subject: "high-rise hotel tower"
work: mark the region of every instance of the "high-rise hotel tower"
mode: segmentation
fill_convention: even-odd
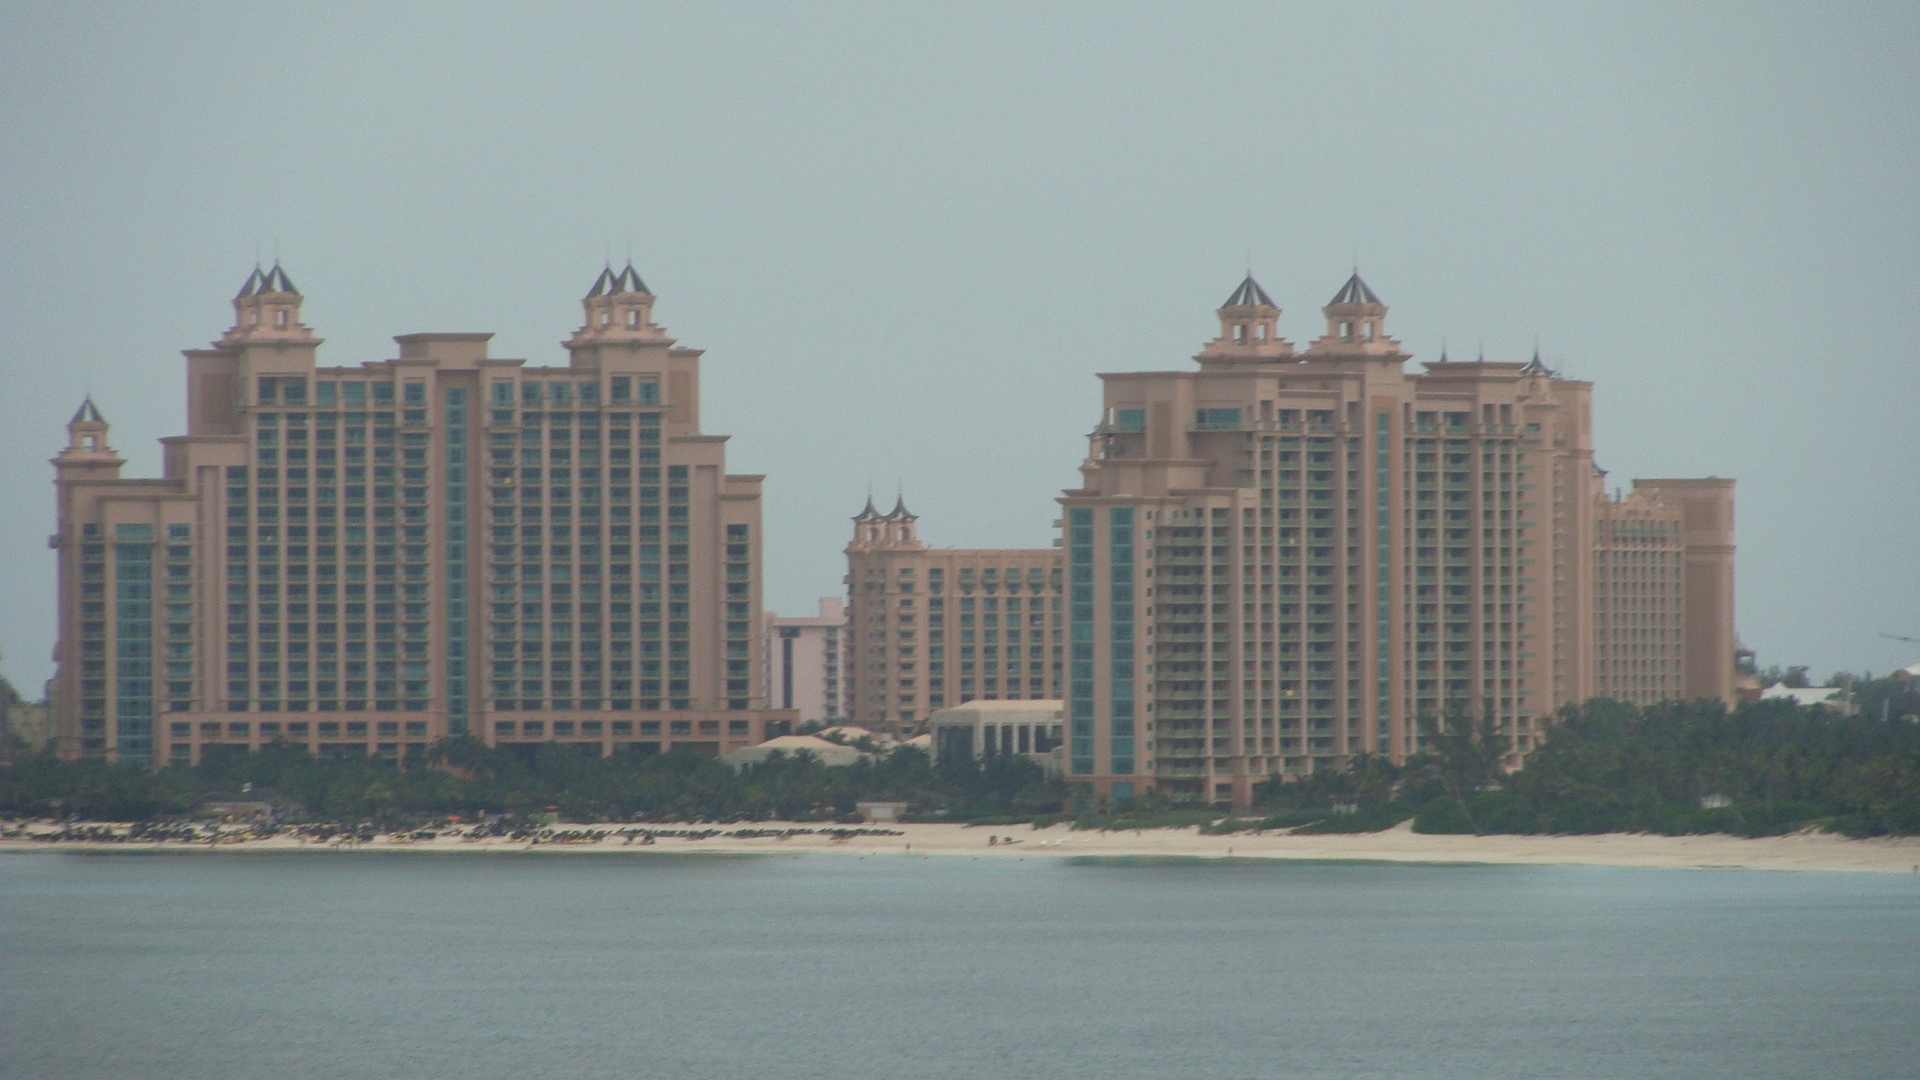
[[[726,473],[723,437],[699,432],[699,351],[679,348],[652,319],[654,298],[631,267],[603,272],[584,301],[586,322],[566,343],[571,363],[555,368],[488,356],[485,332],[400,335],[398,357],[339,368],[317,367],[319,340],[301,321],[302,296],[278,265],[251,275],[233,302],[236,322],[210,349],[188,351],[188,434],[166,439],[161,479],[122,479],[103,415],[89,399],[74,417],[56,467],[60,620],[53,699],[60,750],[132,763],[196,762],[210,746],[255,747],[281,738],[324,753],[406,755],[445,735],[473,734],[498,743],[570,742],[595,753],[685,745],[715,754],[782,732],[794,714],[764,708],[759,477]]]
[[[1246,802],[1255,783],[1368,751],[1401,759],[1416,750],[1423,720],[1492,718],[1515,755],[1532,748],[1557,707],[1601,693],[1633,701],[1732,696],[1732,481],[1637,481],[1632,496],[1607,497],[1591,448],[1591,384],[1561,378],[1543,364],[1439,360],[1407,373],[1408,354],[1384,330],[1386,307],[1356,273],[1324,309],[1327,332],[1301,352],[1277,335],[1279,309],[1250,276],[1218,311],[1221,330],[1186,371],[1103,374],[1104,404],[1080,485],[1062,497],[1068,575],[1067,775],[1115,798],[1154,788],[1174,795]]]

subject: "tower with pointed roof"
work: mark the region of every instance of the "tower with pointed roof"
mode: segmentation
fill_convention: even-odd
[[[1277,326],[1281,311],[1250,273],[1217,311],[1220,324],[1220,335],[1204,347],[1197,359],[1203,362],[1271,362],[1290,357],[1293,351],[1291,344],[1280,338]]]
[[[1399,343],[1386,336],[1383,323],[1388,308],[1361,278],[1356,270],[1322,311],[1326,321],[1326,333],[1309,347],[1309,356],[1364,356],[1403,360],[1407,357]]]
[[[653,322],[652,310],[655,299],[630,261],[622,270],[616,271],[609,266],[603,269],[582,301],[585,317],[583,325],[567,343],[568,349],[577,351],[588,346],[611,343],[660,342],[667,340],[664,330]]]
[[[223,337],[222,344],[229,344],[242,341],[315,343],[311,331],[300,322],[300,310],[303,298],[277,260],[270,269],[263,271],[256,265],[233,300],[236,321]]]
[[[104,479],[117,479],[119,467],[125,463],[107,444],[109,426],[89,393],[68,422],[69,445],[55,458],[57,468],[82,470],[95,475],[102,475],[101,470],[106,470],[111,475],[103,475]]]

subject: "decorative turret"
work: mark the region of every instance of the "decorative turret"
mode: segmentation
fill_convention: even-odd
[[[890,541],[904,545],[917,545],[916,528],[917,517],[905,508],[903,494],[897,497],[895,508],[885,516],[887,536]]]
[[[1557,377],[1557,372],[1544,364],[1537,345],[1530,361],[1520,369],[1522,374],[1534,376]]]
[[[1292,345],[1278,337],[1277,323],[1281,310],[1249,274],[1217,312],[1221,327],[1220,336],[1207,344],[1196,359],[1207,360],[1263,361],[1288,357],[1293,354]]]
[[[630,262],[620,271],[613,271],[610,265],[603,270],[582,302],[585,313],[585,322],[568,343],[569,347],[592,343],[641,340],[652,341],[665,340],[665,331],[652,322],[651,311],[655,298]]]
[[[884,518],[875,507],[870,493],[863,510],[852,519],[855,525],[854,545],[859,546],[871,546],[882,541]]]
[[[885,515],[878,513],[870,494],[863,510],[852,519],[855,527],[854,537],[847,550],[880,550],[893,549],[920,550],[922,546],[916,536],[916,517],[905,507],[903,498],[897,498],[895,508]]]
[[[303,298],[277,261],[270,269],[263,271],[256,265],[233,300],[237,320],[218,343],[222,346],[255,341],[317,343],[310,329],[300,322],[300,310]]]
[[[1342,354],[1405,358],[1400,343],[1386,336],[1383,323],[1387,308],[1355,271],[1323,311],[1327,321],[1327,333],[1309,347],[1309,354]]]
[[[116,478],[123,462],[108,444],[109,425],[88,394],[68,423],[69,443],[53,461],[62,478],[71,475],[68,470],[106,470],[110,478]]]

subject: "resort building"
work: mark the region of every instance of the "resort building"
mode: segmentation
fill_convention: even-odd
[[[727,473],[724,438],[699,430],[699,351],[679,347],[653,320],[653,297],[632,267],[602,272],[584,301],[585,322],[565,344],[570,362],[550,368],[488,355],[486,333],[423,333],[398,336],[398,356],[342,368],[318,366],[319,339],[301,320],[302,297],[279,265],[251,274],[233,303],[235,323],[211,348],[187,351],[188,432],[166,440],[162,478],[123,479],[104,416],[89,398],[74,416],[56,468],[60,621],[52,699],[61,751],[143,764],[196,761],[211,747],[252,747],[283,739],[329,754],[414,755],[442,736],[469,734],[503,745],[559,740],[593,753],[686,746],[715,755],[786,732],[796,714],[769,708],[764,684],[759,477]]]
[[[1559,706],[1630,686],[1638,696],[1732,699],[1732,481],[1641,481],[1627,500],[1608,500],[1599,489],[1591,439],[1591,384],[1562,378],[1542,363],[1436,360],[1408,373],[1409,355],[1385,331],[1386,307],[1356,273],[1323,310],[1327,331],[1302,351],[1278,336],[1279,309],[1250,276],[1218,311],[1220,334],[1197,354],[1194,370],[1101,374],[1105,399],[1079,485],[1062,496],[1068,574],[1067,775],[1115,798],[1154,788],[1178,796],[1247,802],[1255,782],[1372,752],[1400,760],[1417,751],[1423,724],[1449,717],[1490,718],[1515,757],[1530,750]]]
[[[1593,695],[1647,706],[1661,701],[1706,698],[1734,701],[1738,649],[1732,637],[1733,533],[1733,480],[1634,480],[1631,493],[1607,498],[1596,473],[1597,506],[1594,547]]]
[[[843,718],[844,670],[847,631],[844,601],[840,596],[819,599],[819,615],[810,617],[783,617],[771,612],[766,613],[766,638],[764,652],[767,674],[765,681],[773,707],[795,710],[801,723],[819,722],[833,723]]]
[[[935,764],[944,759],[976,760],[992,755],[1022,755],[1042,766],[1051,775],[1062,773],[1060,749],[1063,742],[1064,711],[1062,701],[1056,700],[978,701],[952,708],[933,711],[929,719],[931,756]]]
[[[854,520],[854,538],[845,550],[848,560],[848,716],[876,733],[905,738],[921,731],[931,710],[978,700],[1037,700],[1059,698],[1063,641],[1060,554],[1057,549],[929,549],[917,538],[916,519],[899,500],[891,513],[881,515],[870,502]]]

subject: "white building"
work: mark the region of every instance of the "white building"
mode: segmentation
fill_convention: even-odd
[[[770,612],[766,616],[766,679],[770,707],[798,710],[800,722],[831,722],[846,716],[844,667],[846,628],[844,602],[839,596],[819,599],[819,615],[808,617],[782,617]]]
[[[1058,699],[973,701],[951,709],[936,710],[929,715],[932,758],[936,764],[944,757],[979,758],[995,754],[1018,754],[1029,758],[1053,775],[1062,772],[1059,750],[1062,741],[1063,701]]]

